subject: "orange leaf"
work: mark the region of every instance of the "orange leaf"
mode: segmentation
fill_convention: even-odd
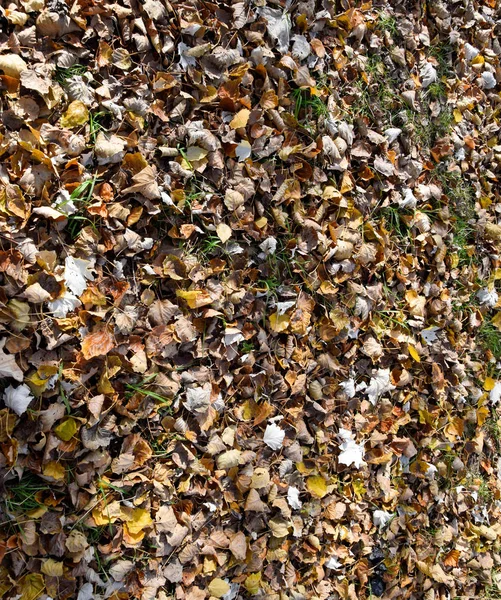
[[[86,336],[82,341],[81,348],[84,358],[88,360],[94,357],[104,355],[111,351],[115,346],[114,338],[111,332],[106,328],[101,328]]]
[[[443,565],[446,566],[454,567],[458,566],[460,551],[453,549],[454,550],[450,550],[443,560]]]

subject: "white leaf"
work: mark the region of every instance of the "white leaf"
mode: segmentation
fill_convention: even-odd
[[[245,339],[241,332],[238,328],[232,327],[228,327],[225,329],[224,342],[225,346],[229,346],[233,344],[237,344]]]
[[[325,564],[324,566],[329,569],[338,569],[342,567],[342,564],[338,561],[336,556],[332,555],[329,559]]]
[[[379,172],[388,177],[394,174],[394,168],[391,162],[385,160],[381,157],[377,156],[374,161],[374,166],[375,170]]]
[[[500,401],[501,397],[501,382],[496,382],[496,383],[491,391],[489,396],[491,404],[496,404]]]
[[[109,570],[109,574],[112,576],[115,581],[122,581],[125,577],[134,567],[134,562],[127,560],[118,560],[113,564]]]
[[[372,377],[368,387],[365,391],[369,398],[369,400],[374,406],[380,396],[391,390],[395,389],[395,386],[390,383],[390,368],[386,369],[378,369],[377,373]]]
[[[417,203],[417,199],[410,188],[406,188],[404,191],[403,195],[403,199],[399,202],[399,206],[402,208],[412,208],[412,209],[416,208]]]
[[[15,388],[12,385],[5,389],[3,399],[6,406],[14,411],[18,415],[20,416],[25,413],[29,405],[34,398],[31,393],[30,389],[25,383]]]
[[[286,313],[286,311],[296,305],[296,302],[297,301],[294,300],[290,301],[278,302],[276,305],[278,315],[282,315]]]
[[[91,600],[94,596],[93,587],[91,583],[86,583],[81,586],[81,587],[78,594],[77,600]]]
[[[94,93],[93,89],[89,87],[88,83],[79,75],[75,75],[65,81],[65,87],[69,97],[72,100],[78,100],[82,102],[87,106],[91,106],[94,101]]]
[[[465,47],[465,57],[468,62],[474,59],[480,52],[478,49],[468,43],[466,43],[464,49]]]
[[[264,434],[263,440],[265,444],[273,450],[281,450],[285,436],[285,432],[279,427],[273,423],[268,424]]]
[[[398,128],[389,128],[384,131],[384,135],[386,138],[388,143],[390,144],[398,138],[398,137],[402,132],[402,130]]]
[[[110,163],[117,163],[121,161],[125,154],[126,141],[115,135],[108,137],[102,132],[99,132],[94,147],[94,151],[98,159],[98,163],[102,165]]]
[[[487,71],[486,71],[482,74],[482,78],[483,84],[485,89],[493,89],[497,84],[496,80],[494,76],[491,72]]]
[[[275,254],[277,245],[277,240],[273,237],[269,237],[262,242],[259,247],[264,253],[267,256],[271,254]]]
[[[381,529],[393,518],[393,514],[383,510],[375,510],[373,514],[373,519],[374,525]]]
[[[243,140],[236,146],[235,153],[237,157],[239,162],[243,161],[251,156],[252,149],[250,144],[247,140]]]
[[[480,303],[488,306],[489,308],[493,308],[497,304],[499,296],[494,288],[490,290],[488,288],[484,288],[479,290],[476,295]]]
[[[292,486],[288,487],[287,500],[291,508],[295,510],[299,510],[302,506],[302,502],[299,499],[299,491],[296,487]]]
[[[23,372],[17,364],[15,360],[14,355],[4,353],[3,348],[6,342],[6,338],[0,339],[0,377],[9,377],[15,379],[20,382],[22,382],[24,377]]]
[[[294,42],[292,50],[292,55],[300,60],[303,60],[309,56],[311,52],[311,47],[305,36],[301,35],[296,35],[292,38]]]
[[[436,466],[428,463],[426,463],[427,465],[427,469],[425,473],[425,476],[431,479],[433,479],[435,475],[435,474],[438,470]]]
[[[426,343],[429,344],[433,343],[433,342],[437,341],[438,337],[436,332],[441,330],[440,329],[439,327],[434,326],[429,328],[428,328],[421,331],[421,336]]]
[[[277,49],[279,53],[285,53],[288,49],[290,41],[290,37],[291,23],[288,14],[280,10],[267,7],[261,9],[260,14],[266,20],[268,33],[277,43]]]
[[[355,379],[351,378],[347,380],[339,383],[339,387],[343,389],[344,392],[347,396],[350,399],[354,397],[356,392],[355,387]]]
[[[426,62],[421,69],[420,74],[422,81],[422,88],[426,88],[438,79],[437,71],[430,62]]]
[[[364,443],[357,444],[354,440],[350,431],[342,428],[339,431],[338,436],[341,440],[340,447],[341,452],[338,457],[338,462],[347,466],[353,465],[357,468],[365,464],[363,459],[364,455]]]
[[[69,311],[71,312],[81,305],[81,303],[78,298],[74,295],[67,291],[62,296],[51,302],[48,302],[49,311],[51,312],[53,317],[58,318],[65,318]]]
[[[87,287],[87,280],[93,280],[94,278],[91,271],[94,265],[94,261],[89,261],[69,256],[65,260],[65,265],[64,278],[66,287],[75,295],[79,296],[84,292]]]
[[[206,387],[189,388],[187,391],[187,398],[183,405],[189,412],[202,414],[206,412],[210,405],[211,389],[210,385]]]
[[[183,42],[179,42],[177,46],[178,52],[180,58],[179,63],[180,67],[185,71],[190,66],[196,66],[196,59],[188,54],[190,47]]]

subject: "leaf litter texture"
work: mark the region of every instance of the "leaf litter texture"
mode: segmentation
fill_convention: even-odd
[[[0,137],[0,451],[0,591],[3,598],[198,600],[216,598],[319,599],[496,597],[500,592],[500,449],[501,345],[499,181],[501,154],[499,119],[499,8],[493,0],[473,3],[218,2],[20,0],[2,4],[0,18],[0,84],[3,92]]]

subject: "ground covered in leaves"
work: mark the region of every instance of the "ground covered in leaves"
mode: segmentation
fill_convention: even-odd
[[[4,0],[0,9],[0,75],[2,111],[0,133],[0,598],[43,599],[309,600],[501,598],[501,388],[500,211],[501,15],[494,0],[376,2],[251,0],[233,2],[146,0]]]

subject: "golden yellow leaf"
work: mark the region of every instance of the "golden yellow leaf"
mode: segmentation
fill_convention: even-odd
[[[218,598],[220,598],[226,594],[227,594],[230,589],[229,584],[220,578],[214,578],[208,586],[208,590],[211,596]]]
[[[463,117],[461,111],[458,109],[454,109],[453,114],[455,122],[458,123],[462,121],[463,119]]]
[[[408,345],[408,350],[410,355],[416,362],[420,363],[421,361],[419,353],[418,354],[417,350],[413,345],[409,344]]]
[[[255,407],[254,405],[251,401],[247,400],[242,404],[241,409],[241,416],[242,420],[247,421],[253,418],[253,417],[255,413]]]
[[[42,471],[44,476],[51,477],[56,480],[61,481],[65,479],[65,467],[60,463],[55,461],[51,461],[44,465]]]
[[[482,406],[478,408],[477,408],[476,412],[477,420],[477,425],[480,427],[484,424],[490,413],[490,411],[486,406]]]
[[[176,293],[177,296],[183,298],[187,303],[189,307],[193,309],[212,304],[213,300],[209,293],[203,290],[177,290]]]
[[[323,498],[327,493],[327,483],[325,479],[321,476],[312,476],[307,478],[306,482],[306,486],[312,495],[319,498]]]
[[[122,518],[127,524],[127,528],[132,535],[140,533],[144,529],[150,527],[153,523],[153,521],[148,510],[139,508],[131,509],[125,506],[122,510]]]
[[[487,377],[484,382],[484,384],[483,386],[485,391],[491,391],[494,387],[496,383],[496,382],[493,378],[489,377]]]
[[[233,118],[229,124],[232,129],[237,129],[242,128],[246,126],[248,122],[250,114],[250,110],[244,108],[239,111]]]
[[[79,100],[74,100],[76,101],[71,102],[66,111],[61,117],[61,126],[64,128],[72,128],[83,125],[89,120],[89,113],[87,108],[84,103]]]
[[[100,526],[115,522],[123,517],[122,509],[118,501],[113,501],[108,503],[106,502],[102,502],[92,510],[92,518],[94,519],[96,526]]]
[[[344,194],[354,189],[354,184],[349,172],[345,171],[343,175],[341,186],[341,191],[340,189],[341,194]]]
[[[64,441],[68,441],[72,439],[79,429],[79,423],[74,419],[70,417],[61,422],[58,426],[54,428],[54,432],[60,439]]]

